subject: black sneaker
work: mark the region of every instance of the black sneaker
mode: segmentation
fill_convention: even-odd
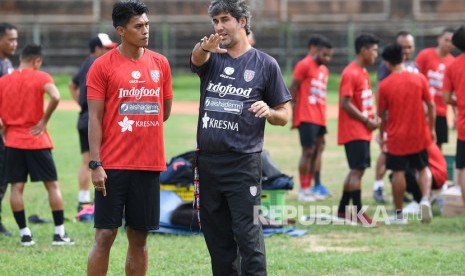
[[[0,234],[6,236],[12,236],[12,233],[7,230],[1,222],[0,225]]]
[[[62,236],[61,236],[58,234],[54,234],[53,238],[52,245],[60,246],[67,245],[74,245],[74,240],[68,237],[68,236],[66,233]]]
[[[35,243],[32,238],[32,235],[23,235],[22,237],[21,235],[21,240],[20,242],[22,246],[31,246],[35,244]]]
[[[385,197],[384,190],[382,187],[379,188],[373,191],[373,197],[376,202],[380,204],[385,204],[387,202]]]

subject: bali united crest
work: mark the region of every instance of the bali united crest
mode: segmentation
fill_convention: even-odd
[[[160,79],[160,71],[158,70],[152,70],[150,71],[152,80],[156,83],[158,83]]]
[[[255,72],[251,70],[245,70],[244,75],[244,80],[247,82],[251,82],[249,81],[253,80],[254,76],[255,76]]]

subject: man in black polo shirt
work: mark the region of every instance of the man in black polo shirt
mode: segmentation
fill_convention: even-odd
[[[198,163],[200,187],[200,221],[210,255],[214,275],[266,275],[266,262],[264,241],[260,223],[254,223],[254,206],[260,205],[261,189],[261,162],[260,153],[263,147],[264,129],[266,121],[273,125],[285,125],[290,115],[290,94],[285,85],[277,62],[270,56],[252,47],[247,40],[247,35],[250,31],[250,11],[245,1],[239,0],[213,0],[210,5],[208,11],[213,23],[215,34],[205,37],[194,47],[191,58],[191,69],[201,78],[200,91],[200,108],[197,132],[197,145],[199,150]]]

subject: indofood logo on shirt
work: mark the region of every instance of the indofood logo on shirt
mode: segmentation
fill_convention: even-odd
[[[128,89],[119,88],[119,98],[131,97],[135,97],[138,100],[142,98],[143,97],[159,97],[160,93],[160,86],[156,89],[149,89],[144,87],[138,88],[132,87],[134,88]]]
[[[220,82],[216,84],[211,82],[207,86],[206,90],[210,92],[217,93],[218,93],[220,97],[224,97],[226,94],[240,96],[245,98],[249,98],[252,90],[252,88],[247,89],[239,88],[235,87],[230,84],[226,86],[227,85],[222,85],[222,83]]]

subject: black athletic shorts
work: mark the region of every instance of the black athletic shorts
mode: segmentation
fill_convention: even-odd
[[[325,126],[323,126],[311,123],[301,123],[299,127],[298,127],[301,144],[304,147],[311,147],[315,144],[318,137],[324,136],[327,132],[327,130]]]
[[[88,152],[90,148],[89,149],[88,132],[88,128],[84,128],[86,129],[78,129],[79,133],[80,143],[81,153]]]
[[[448,129],[447,118],[444,116],[437,116],[436,119],[435,128],[437,140],[437,142],[435,143],[440,144],[447,143],[448,141]]]
[[[355,140],[344,144],[347,159],[350,169],[355,170],[364,170],[370,167],[371,162],[370,151],[370,142],[363,140]]]
[[[52,154],[50,149],[30,150],[5,147],[5,178],[8,183],[27,182],[27,176],[30,175],[31,182],[42,181],[57,181],[57,173]]]
[[[406,155],[393,155],[389,153],[386,153],[386,168],[395,171],[405,171],[410,168],[417,170],[421,170],[427,166],[428,166],[428,155],[426,149],[418,153]]]
[[[104,197],[102,191],[95,191],[95,202],[94,227],[100,229],[114,229],[122,226],[123,210],[124,212],[126,226],[130,226],[132,229],[148,231],[159,229],[160,207],[160,193],[159,172],[135,170],[106,170],[107,180],[105,184],[106,190],[106,196]]]
[[[465,141],[464,141],[457,139],[457,145],[455,163],[456,161],[456,168],[459,169],[464,169],[465,167]]]

